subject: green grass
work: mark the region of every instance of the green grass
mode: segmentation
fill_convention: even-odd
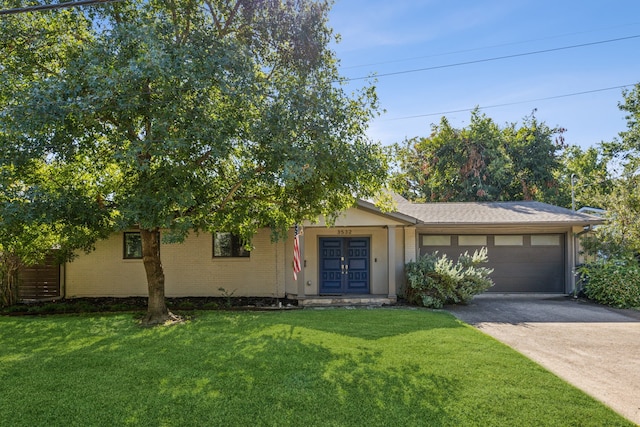
[[[136,325],[131,314],[31,317],[0,317],[0,425],[5,426],[325,426],[527,426],[614,426],[632,425],[611,410],[505,346],[444,313],[405,309],[336,309],[275,312],[196,312],[192,320],[176,326],[144,329]]]

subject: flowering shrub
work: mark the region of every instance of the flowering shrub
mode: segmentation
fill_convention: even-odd
[[[476,295],[493,286],[493,281],[488,277],[494,270],[480,266],[488,261],[486,247],[469,255],[467,251],[459,257],[456,263],[444,254],[439,257],[437,252],[421,256],[417,261],[413,261],[406,264],[407,286],[405,296],[408,302],[414,304],[432,308],[440,308],[445,304],[466,304]]]

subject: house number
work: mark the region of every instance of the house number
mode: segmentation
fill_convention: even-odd
[[[339,229],[338,231],[337,229],[337,234],[340,235],[350,235],[352,234],[352,230],[348,229]]]

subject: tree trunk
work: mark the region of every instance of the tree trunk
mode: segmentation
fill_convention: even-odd
[[[19,259],[15,256],[4,254],[0,260],[0,307],[9,306],[16,304],[18,300],[18,272],[20,265]]]
[[[147,313],[142,322],[145,325],[152,325],[163,324],[172,317],[167,308],[165,301],[165,278],[160,257],[160,242],[158,236],[158,230],[150,230],[142,229],[140,232],[141,238],[143,262],[146,272],[148,287],[148,306]]]
[[[531,192],[530,191],[529,187],[526,182],[523,178],[520,178],[520,182],[522,187],[523,195],[523,200],[528,201],[532,200]]]

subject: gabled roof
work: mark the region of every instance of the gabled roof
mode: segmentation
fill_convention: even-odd
[[[400,222],[408,224],[415,224],[419,221],[415,217],[406,214],[398,210],[388,212],[384,212],[373,203],[370,201],[362,200],[358,200],[357,205],[360,209],[391,218]],[[404,199],[406,203],[406,199]],[[394,199],[395,202],[395,196]]]
[[[496,202],[467,202],[445,203],[426,203],[422,204],[412,203],[398,196],[394,198],[399,212],[417,219],[420,224],[431,225],[515,225],[519,224],[528,225],[593,225],[602,223],[604,219],[591,215],[572,211],[568,209],[536,201]]]

